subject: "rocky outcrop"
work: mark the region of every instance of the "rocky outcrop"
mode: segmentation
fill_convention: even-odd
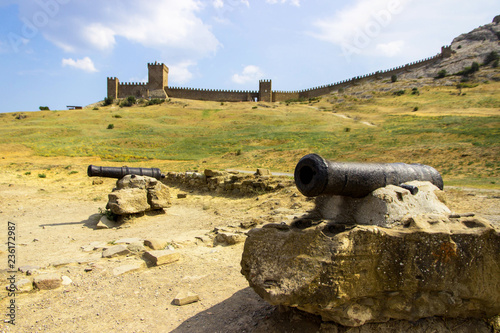
[[[156,179],[151,177],[132,175],[128,175],[117,181],[116,188],[113,192],[108,195],[109,200],[106,208],[117,215],[127,215],[141,213],[148,211],[157,210],[170,207],[170,193],[167,187]]]
[[[326,222],[302,230],[284,225],[269,225],[249,231],[242,259],[242,273],[256,292],[270,304],[294,307],[321,316],[324,321],[334,321],[347,326],[357,326],[371,322],[384,322],[392,318],[414,321],[426,317],[438,316],[451,317],[489,317],[500,314],[500,232],[481,219],[468,217],[435,222],[422,216],[409,219],[408,225],[390,229],[373,226],[356,226],[350,230],[340,231],[346,226],[332,225]]]
[[[242,273],[256,292],[271,304],[292,307],[321,316],[323,320],[336,322],[346,326],[358,326],[368,323],[385,322],[391,319],[415,321],[421,318],[437,316],[487,318],[500,314],[500,231],[491,226],[489,222],[472,214],[461,215],[451,214],[442,201],[442,194],[431,187],[419,186],[421,198],[405,193],[403,189],[392,186],[377,190],[356,202],[346,199],[343,207],[335,204],[317,207],[311,214],[290,224],[270,224],[248,231],[241,263]],[[336,216],[335,211],[343,212]]]

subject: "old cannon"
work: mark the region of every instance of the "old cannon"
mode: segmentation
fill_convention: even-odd
[[[300,192],[306,196],[311,197],[322,195],[339,195],[357,198],[364,197],[376,189],[390,185],[402,186],[410,190],[413,193],[419,190],[402,184],[413,180],[423,181],[429,181],[440,189],[443,190],[443,181],[439,172],[430,166],[419,164],[391,163],[362,163],[340,162],[328,161],[316,154],[309,154],[300,159],[295,169],[294,176],[296,185]]]
[[[100,177],[113,178],[120,179],[127,175],[135,175],[146,176],[158,179],[159,180],[166,177],[161,173],[160,169],[156,168],[134,168],[125,166],[123,167],[108,167],[89,165],[87,170],[87,174],[90,178],[95,176]]]

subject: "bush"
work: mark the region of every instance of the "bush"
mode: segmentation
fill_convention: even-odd
[[[42,111],[50,111],[49,107],[47,106],[41,106],[38,108]]]
[[[102,106],[108,106],[113,104],[114,100],[112,97],[105,97],[103,101]]]
[[[497,68],[499,65],[499,59],[498,59],[493,62],[492,67]]]
[[[419,110],[419,107],[417,106],[413,108],[414,113],[415,112]]]
[[[99,110],[99,108],[98,107],[94,107],[93,110]]]
[[[439,79],[446,77],[447,73],[448,72],[444,69],[442,70],[440,70],[437,74],[436,78]]]
[[[114,129],[114,124],[108,124],[107,129]]]
[[[43,172],[42,174],[38,174],[38,177],[41,178],[46,178],[46,176]]]
[[[397,82],[397,74],[396,76],[395,74],[391,76],[391,82]]]
[[[163,99],[155,98],[150,100],[146,103],[146,106],[155,105],[159,105],[166,101]]]
[[[136,98],[134,96],[130,96],[128,97],[120,103],[120,107],[130,107],[135,104],[136,104]]]
[[[405,94],[405,90],[399,90],[392,93],[397,96],[401,96],[401,95]]]
[[[478,71],[479,71],[479,65],[477,62],[473,62],[471,66],[472,67],[465,67],[463,71],[462,71],[457,74],[464,76],[468,76]]]
[[[411,94],[414,95],[420,95],[420,93],[418,89],[419,88],[414,87],[413,89],[412,87],[412,91]]]
[[[499,54],[495,51],[491,51],[487,56],[484,62],[484,65],[487,65],[500,59]]]

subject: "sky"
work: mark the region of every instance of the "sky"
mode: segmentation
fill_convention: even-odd
[[[273,90],[289,91],[306,89],[401,65],[438,54],[442,45],[449,45],[454,37],[492,21],[493,17],[500,14],[500,0],[363,0],[346,1],[334,0],[51,0],[0,0],[0,112],[37,111],[40,106],[47,106],[52,110],[65,110],[67,105],[87,105],[102,100],[106,95],[106,77],[118,77],[121,82],[147,82],[147,63],[158,61],[169,66],[169,86],[212,89],[257,90],[259,79],[272,79]]]

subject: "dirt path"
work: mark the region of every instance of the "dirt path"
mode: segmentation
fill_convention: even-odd
[[[255,218],[270,222],[280,222],[302,214],[312,207],[312,202],[299,195],[296,189],[286,189],[276,194],[267,194],[256,197],[234,198],[191,193],[184,199],[177,199],[176,195],[180,190],[172,187],[173,206],[160,215],[142,217],[125,224],[123,228],[95,230],[99,208],[106,206],[107,196],[114,184],[114,180],[104,179],[103,184],[95,185],[85,174],[86,165],[97,162],[91,159],[41,158],[26,160],[24,156],[8,156],[0,161],[0,241],[0,278],[5,282],[7,278],[7,225],[9,221],[16,223],[16,267],[28,265],[40,266],[40,271],[68,276],[73,283],[55,290],[20,293],[15,297],[16,311],[16,327],[0,321],[0,331],[9,332],[235,332],[286,332],[318,330],[320,324],[317,318],[281,312],[261,300],[253,291],[240,273],[240,263],[243,243],[230,246],[215,246],[206,236],[217,227],[231,229]],[[111,243],[124,238],[163,238],[180,253],[181,259],[173,264],[142,269],[120,275],[114,275],[113,268],[143,260],[137,255],[107,259],[103,259],[99,250],[84,252],[81,248],[95,241]],[[487,192],[470,189],[464,190],[455,188],[448,191],[450,209],[460,212],[474,211],[482,214],[499,224],[499,191]],[[172,305],[172,300],[180,291],[190,291],[199,295],[199,302],[183,306]],[[0,307],[5,310],[11,299],[2,287]],[[69,264],[54,267],[50,264],[66,260]],[[31,278],[18,272],[15,279]]]

